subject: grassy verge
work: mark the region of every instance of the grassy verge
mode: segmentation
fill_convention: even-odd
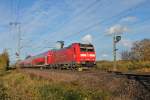
[[[143,87],[139,88],[141,86],[137,84],[137,82],[132,80],[132,81],[122,78],[116,78],[107,74],[108,75],[102,75],[101,73],[101,78],[91,78],[87,78],[88,76],[87,74],[85,78],[84,76],[84,79],[80,79],[76,81],[66,82],[57,82],[53,80],[47,80],[40,78],[42,77],[38,77],[31,75],[26,74],[16,71],[18,70],[14,70],[12,71],[8,71],[4,73],[0,74],[0,100],[133,100],[137,100],[140,98],[148,98],[144,96],[146,95],[144,94],[150,94],[146,92],[148,91],[142,90],[144,89]],[[89,79],[93,81],[85,81]],[[90,83],[85,83],[85,82],[89,82]]]
[[[111,93],[107,91],[102,90],[88,89],[76,86],[70,85],[72,84],[58,83],[54,83],[43,79],[35,78],[37,77],[32,77],[26,74],[21,73],[16,71],[10,71],[0,76],[0,96],[2,100],[8,98],[12,100],[50,100],[109,100],[111,96]]]
[[[117,70],[120,71],[137,71],[146,72],[150,72],[150,61],[138,61],[140,62],[132,61],[117,61]],[[113,68],[113,62],[111,61],[97,61],[97,69],[104,70],[112,70]]]

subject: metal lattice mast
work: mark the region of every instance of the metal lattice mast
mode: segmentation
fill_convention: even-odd
[[[113,71],[117,71],[117,67],[116,56],[116,51],[119,49],[116,48],[116,44],[121,40],[121,36],[116,36],[115,32],[113,35]]]
[[[21,23],[17,22],[11,22],[9,23],[11,27],[12,26],[14,25],[17,30],[17,39],[18,37],[17,44],[17,51],[16,52],[17,60],[20,60],[21,46]]]

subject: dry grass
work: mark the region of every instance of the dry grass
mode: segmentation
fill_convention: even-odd
[[[36,73],[32,70],[28,71],[30,72],[24,71],[22,71],[26,73],[25,74],[21,72],[16,71],[12,71],[0,77],[0,80],[4,82],[0,85],[3,88],[0,88],[0,89],[4,91],[1,93],[0,91],[0,95],[2,95],[5,99],[5,97],[9,97],[13,100],[65,100],[132,100],[136,98],[142,97],[140,93],[137,93],[137,86],[135,81],[131,85],[129,80],[120,78],[117,78],[111,75],[104,72],[94,72],[96,73],[90,72],[81,72],[61,71],[50,71],[48,70],[44,75],[42,71],[36,71]],[[34,74],[38,73],[37,76]]]
[[[140,71],[140,70],[144,72],[150,72],[150,61],[137,61],[139,62],[135,61],[117,61],[117,70],[120,71]],[[97,69],[104,70],[112,70],[113,68],[113,62],[111,61],[98,61],[97,64]]]
[[[110,100],[106,98],[110,97],[106,91],[97,90],[99,91],[94,91],[94,93],[93,94],[91,90],[85,88],[77,87],[73,85],[72,84],[55,81],[53,79],[53,81],[42,79],[38,77],[38,78],[34,76],[20,73],[21,72],[18,72],[14,71],[9,74],[7,74],[0,78],[3,80],[3,87],[7,90],[5,91],[4,91],[11,100],[32,100],[84,100],[85,98],[89,98],[89,100],[97,100],[101,99]],[[62,81],[65,79],[69,78],[68,76],[64,74],[65,76],[65,77]],[[58,75],[56,78],[57,78],[56,80],[58,79]]]

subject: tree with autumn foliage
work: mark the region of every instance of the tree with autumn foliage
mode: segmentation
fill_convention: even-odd
[[[5,49],[1,55],[0,53],[0,69],[3,70],[7,70],[9,66],[9,56],[7,50]]]
[[[123,60],[129,60],[144,61],[150,61],[150,39],[144,39],[140,41],[135,41],[137,42],[133,43],[132,49],[131,47],[131,51],[123,51],[121,54],[122,61]]]

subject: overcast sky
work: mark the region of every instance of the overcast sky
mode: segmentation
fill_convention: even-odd
[[[52,47],[54,47],[57,40],[64,40],[66,46],[74,42],[84,42],[88,41],[93,43],[96,49],[97,57],[98,60],[104,60],[102,59],[111,60],[112,58],[112,38],[110,34],[114,32],[120,32],[122,36],[122,40],[118,43],[117,48],[119,49],[118,54],[119,58],[119,53],[123,50],[127,50],[131,47],[133,42],[139,40],[146,38],[150,38],[150,0],[0,0],[0,51],[1,53],[5,47],[9,50],[12,60],[15,60],[15,54],[17,46],[17,30],[14,25],[11,25],[8,23],[17,21],[17,22],[21,23],[21,35],[22,37],[21,44],[23,47],[21,50],[21,57],[23,58],[28,55],[35,55],[44,51],[48,50]]]

